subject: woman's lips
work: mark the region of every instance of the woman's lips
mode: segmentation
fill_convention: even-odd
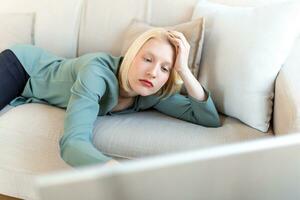
[[[142,79],[138,80],[145,86],[150,88],[153,87],[153,84],[150,82],[146,80],[140,80]]]

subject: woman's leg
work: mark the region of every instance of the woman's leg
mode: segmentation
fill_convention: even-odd
[[[20,96],[23,91],[29,76],[17,58],[11,50],[6,50],[0,53],[0,110],[6,106],[10,101],[19,96]]]

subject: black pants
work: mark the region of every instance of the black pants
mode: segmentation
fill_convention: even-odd
[[[11,50],[4,50],[4,51],[0,53],[0,110],[3,108],[11,101],[15,98],[19,96],[20,96],[23,91],[27,81],[29,78],[29,76],[18,59],[15,55]]]

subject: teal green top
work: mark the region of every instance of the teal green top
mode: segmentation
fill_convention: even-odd
[[[56,56],[40,48],[30,45],[15,45],[10,48],[17,57],[30,77],[27,82],[23,92],[20,96],[11,101],[10,105],[15,106],[26,103],[32,102],[49,104],[66,109],[64,125],[64,133],[60,141],[60,153],[63,160],[70,165],[76,167],[105,162],[112,158],[101,153],[98,149],[94,147],[92,140],[93,124],[98,116],[131,113],[153,108],[165,114],[182,120],[201,125],[213,127],[220,127],[220,121],[218,113],[212,100],[209,92],[205,90],[208,97],[206,101],[200,101],[190,96],[186,96],[176,93],[164,100],[160,100],[157,96],[137,96],[132,107],[122,111],[112,112],[112,109],[117,105],[118,101],[119,88],[117,76],[118,70],[123,58],[124,57],[117,57],[104,53],[90,53],[76,58],[68,59]]]

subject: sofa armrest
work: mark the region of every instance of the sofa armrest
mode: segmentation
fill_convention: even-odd
[[[300,69],[300,54],[299,56],[300,48],[300,37],[296,42],[292,51],[289,57],[284,65],[280,71],[277,77],[275,85],[275,94],[273,120],[273,130],[275,135],[281,135],[300,131]]]

